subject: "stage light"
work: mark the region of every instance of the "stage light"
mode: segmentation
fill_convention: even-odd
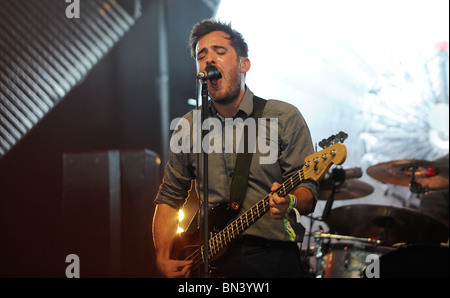
[[[179,210],[179,215],[178,220],[180,224],[184,218],[184,213],[182,209]],[[184,230],[179,224],[178,226],[177,233],[181,233],[185,231]]]

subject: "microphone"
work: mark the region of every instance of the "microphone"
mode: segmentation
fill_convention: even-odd
[[[359,167],[354,167],[356,168],[352,168],[346,169],[344,170],[345,174],[345,179],[359,178],[362,177],[362,169]]]
[[[359,167],[351,168],[347,169],[343,169],[339,167],[340,168],[334,168],[331,173],[332,174],[326,174],[325,178],[320,182],[320,187],[323,189],[330,189],[334,186],[338,186],[344,183],[345,180],[354,178],[358,178],[362,177],[363,173],[361,168]]]
[[[218,69],[215,66],[211,65],[207,65],[204,71],[200,71],[197,75],[197,79],[201,79],[206,80],[206,79],[211,80],[217,80],[221,78],[222,76]]]

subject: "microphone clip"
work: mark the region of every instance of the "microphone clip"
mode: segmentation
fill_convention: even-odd
[[[335,187],[342,185],[345,181],[346,179],[346,174],[345,170],[341,167],[336,167],[332,170],[331,175],[331,179]]]

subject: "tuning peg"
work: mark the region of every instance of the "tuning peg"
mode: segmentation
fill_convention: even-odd
[[[348,134],[342,131],[341,131],[336,135],[332,135],[327,139],[322,139],[319,143],[318,145],[323,149],[324,149],[338,143],[343,143],[346,138],[347,140]]]
[[[348,134],[342,131],[341,131],[336,135],[338,136],[336,136],[338,140],[342,143],[343,143],[346,138],[347,140]]]
[[[330,146],[330,144],[326,139],[322,139],[319,143],[319,146],[323,149],[324,149]]]
[[[335,145],[333,144],[339,143],[339,139],[337,139],[335,135],[330,136],[327,140],[328,141],[330,145]]]

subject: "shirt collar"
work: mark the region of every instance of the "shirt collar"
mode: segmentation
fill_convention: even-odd
[[[253,108],[253,97],[254,95],[252,91],[246,86],[246,90],[243,99],[240,104],[237,112],[233,118],[238,117],[246,118],[250,116],[252,114]],[[224,119],[217,111],[210,101],[210,110],[213,115],[217,115],[219,118]]]

